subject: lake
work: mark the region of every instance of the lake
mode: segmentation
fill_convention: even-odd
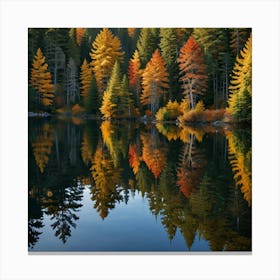
[[[251,251],[252,223],[251,202],[251,130],[205,126],[180,128],[170,124],[148,124],[122,121],[116,122],[75,119],[68,120],[47,118],[38,119],[29,117],[28,151],[28,252],[162,252]]]

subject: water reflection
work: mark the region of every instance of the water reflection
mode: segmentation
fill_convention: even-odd
[[[29,120],[29,203],[28,238],[30,251],[35,247],[45,229],[45,221],[48,216],[53,233],[62,243],[66,243],[76,227],[83,204],[83,195],[85,188],[89,188],[92,202],[92,211],[97,211],[101,220],[106,220],[118,203],[127,205],[135,193],[140,193],[149,206],[150,214],[159,220],[171,242],[177,233],[183,237],[187,248],[191,250],[197,236],[207,241],[212,251],[251,251],[251,137],[248,130],[232,130],[210,127],[193,128],[189,127],[181,128],[165,124],[145,125],[129,122],[112,122],[82,121],[68,122],[60,120]],[[149,228],[142,228],[143,234],[149,234]]]

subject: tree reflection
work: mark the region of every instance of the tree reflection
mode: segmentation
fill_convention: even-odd
[[[251,250],[251,148],[250,135],[240,129],[232,131],[221,128],[206,127],[176,127],[164,124],[147,125],[128,123],[124,124],[105,121],[100,124],[96,122],[87,122],[74,125],[68,122],[52,123],[40,123],[30,132],[29,147],[29,215],[28,226],[29,248],[35,247],[44,226],[43,214],[51,218],[51,227],[57,237],[66,243],[76,225],[78,218],[78,211],[82,206],[83,192],[85,185],[89,186],[94,209],[104,220],[119,202],[128,203],[135,192],[140,192],[148,202],[150,213],[161,223],[171,243],[178,234],[182,234],[187,248],[192,251],[195,238],[204,238],[212,251],[234,250],[238,251]]]
[[[99,143],[93,161],[92,167],[90,168],[92,176],[94,180],[94,184],[92,187],[92,198],[95,202],[94,207],[99,213],[102,219],[108,216],[109,210],[114,208],[116,202],[121,200],[122,196],[120,195],[121,189],[119,188],[120,180],[121,169],[114,166],[114,162],[110,154],[106,148],[103,148],[101,143]]]

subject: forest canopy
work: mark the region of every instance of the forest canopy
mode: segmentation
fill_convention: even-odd
[[[252,74],[252,39],[251,28],[64,28],[29,28],[28,33],[28,110],[35,113],[46,112],[53,114],[69,113],[79,115],[90,115],[106,119],[114,119],[147,117],[155,118],[159,121],[174,120],[174,113],[180,122],[206,121],[210,122],[218,120],[226,121],[251,122]],[[169,104],[176,104],[176,109]]]

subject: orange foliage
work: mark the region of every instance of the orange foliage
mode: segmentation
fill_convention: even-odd
[[[169,80],[165,62],[158,49],[157,48],[151,59],[147,64],[142,76],[142,83],[143,89],[142,93],[140,97],[140,101],[142,105],[150,105],[152,113],[155,114],[158,108],[159,100],[160,96],[165,92],[165,90],[169,88]]]
[[[130,38],[133,38],[135,36],[135,32],[136,28],[127,28],[128,34]]]
[[[181,156],[181,162],[179,167],[177,171],[177,183],[180,188],[180,191],[187,197],[189,197],[191,193],[195,191],[196,187],[200,182],[202,173],[206,163],[203,153],[194,146],[194,138],[192,134],[190,137],[189,143],[185,145],[183,152]]]
[[[133,55],[129,62],[128,72],[129,84],[130,88],[134,90],[137,94],[140,93],[141,89],[141,79],[142,71],[140,68],[140,60],[138,51],[136,50]]]
[[[195,106],[193,98],[193,94],[197,94],[202,95],[206,92],[207,86],[207,71],[203,53],[202,49],[192,36],[190,37],[184,46],[181,48],[179,58],[177,59],[181,76],[180,80],[182,81],[183,94],[190,95],[190,99],[192,108]]]
[[[79,46],[81,45],[82,38],[84,34],[84,30],[85,32],[84,28],[76,28],[76,41]]]
[[[166,150],[159,144],[161,143],[156,143],[156,141],[155,136],[151,135],[143,134],[141,134],[141,140],[143,144],[142,155],[143,160],[146,164],[148,168],[153,174],[156,179],[158,178],[167,162],[166,154]]]
[[[138,150],[136,144],[131,145],[129,147],[129,154],[128,152],[129,159],[129,163],[130,167],[132,167],[134,175],[135,174],[137,174],[139,169],[140,164],[140,160],[139,151],[136,150]]]

